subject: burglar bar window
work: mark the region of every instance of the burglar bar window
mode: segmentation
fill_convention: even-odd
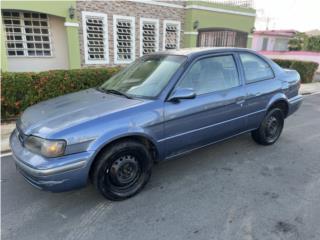
[[[107,15],[105,14],[86,12],[82,12],[83,30],[84,39],[85,59],[85,64],[105,64],[109,63],[108,49],[107,28]]]
[[[159,25],[159,21],[155,19],[140,18],[140,55],[143,56],[143,55],[152,53],[158,51]]]
[[[174,21],[164,21],[164,36],[163,49],[166,50],[175,49],[179,49],[180,35],[180,22]]]
[[[4,27],[5,27],[6,37],[7,52],[9,57],[16,56],[35,56],[39,57],[44,56],[52,56],[52,51],[50,39],[49,22],[47,14],[29,12],[9,11],[4,11],[2,12]]]
[[[117,64],[125,63],[129,63],[133,61],[135,58],[135,45],[134,47],[135,39],[135,21],[134,17],[116,16],[114,16],[114,52],[114,62]]]

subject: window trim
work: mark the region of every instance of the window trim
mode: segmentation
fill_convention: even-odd
[[[166,98],[166,101],[172,94],[179,84],[185,77],[188,72],[189,72],[193,65],[197,63],[199,61],[208,58],[219,57],[226,56],[230,56],[233,58],[237,73],[239,85],[229,88],[216,91],[213,91],[205,93],[200,94],[196,94],[197,97],[209,94],[213,94],[225,91],[236,88],[243,87],[243,83],[241,78],[241,74],[239,70],[239,67],[237,63],[237,57],[234,52],[229,52],[225,53],[217,53],[200,56],[192,61],[185,70],[176,82],[170,91]]]
[[[180,39],[181,27],[181,23],[180,21],[170,20],[164,20],[163,23],[163,41],[162,50],[166,50],[165,46],[166,34],[166,25],[169,23],[173,24],[177,24],[177,30],[178,28],[177,35],[177,48],[176,48],[177,50],[180,49]]]
[[[260,56],[251,52],[250,52],[241,51],[237,52],[239,60],[239,62],[241,66],[243,77],[243,81],[245,85],[247,85],[255,83],[262,81],[270,80],[275,79],[275,73],[272,67],[269,63],[269,62],[264,59]],[[246,78],[245,71],[242,60],[241,59],[241,54],[250,54],[254,56],[255,56],[260,59],[268,65],[271,70],[273,76],[272,77],[257,79],[253,81],[249,82],[247,82]]]
[[[136,32],[135,25],[135,17],[131,16],[113,15],[113,32],[114,50],[114,64],[127,64],[131,63],[135,61],[135,54],[136,49],[135,42],[135,30]],[[118,51],[117,44],[117,32],[116,23],[118,19],[129,20],[132,22],[132,37],[131,41],[132,51],[132,59],[128,60],[118,60],[117,57],[117,49]]]
[[[104,13],[82,11],[82,24],[83,34],[84,46],[84,50],[85,64],[109,64],[109,57],[108,28],[108,15]],[[101,17],[103,18],[103,23],[105,27],[105,29],[103,33],[104,41],[104,45],[105,53],[104,51],[105,56],[105,60],[89,60],[88,47],[88,43],[86,27],[86,16]]]
[[[37,12],[18,10],[11,10],[3,9],[1,13],[2,22],[3,26],[3,30],[6,54],[8,58],[55,58],[54,49],[52,38],[50,22],[50,18],[49,14],[41,12]],[[25,30],[26,26],[24,22],[25,18],[24,13],[31,13],[45,14],[47,17],[47,27],[46,29],[48,30],[49,46],[50,55],[42,55],[44,56],[36,55],[25,55],[28,51],[27,45],[29,41],[27,40],[26,36],[27,34]],[[4,19],[7,18],[3,16],[3,12],[6,12],[4,11],[13,12],[18,12],[19,14],[19,19],[21,31],[21,41],[23,45],[23,49],[24,55],[9,55],[8,52],[9,51],[7,45],[8,40],[7,37],[6,26],[4,23]],[[40,43],[44,44],[43,43],[42,40]],[[36,41],[31,41],[33,43]],[[37,51],[35,47],[35,51]]]
[[[150,22],[154,22],[156,27],[155,33],[156,45],[155,52],[159,51],[159,19],[151,18],[147,18],[141,17],[140,20],[140,56],[144,56],[143,53],[143,28],[142,30],[143,22],[145,21]]]

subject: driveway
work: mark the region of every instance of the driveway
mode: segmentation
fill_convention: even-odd
[[[300,110],[286,121],[284,132],[277,144],[267,147],[256,145],[251,139],[249,134],[194,152],[181,158],[161,163],[155,166],[151,181],[141,193],[134,198],[121,202],[111,202],[103,199],[92,186],[76,191],[56,194],[38,191],[26,183],[16,171],[11,156],[2,158],[2,178],[1,182],[2,200],[1,204],[2,210],[2,239],[102,239],[141,240],[166,239],[170,240],[183,239],[207,240],[212,239],[227,240],[232,239],[259,240],[287,239],[316,240],[320,238],[320,95],[307,96]]]

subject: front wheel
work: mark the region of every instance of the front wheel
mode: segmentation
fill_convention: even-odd
[[[142,189],[149,180],[151,175],[152,158],[147,148],[142,144],[138,142],[129,140],[117,143],[111,146],[100,155],[93,167],[92,179],[95,186],[101,193],[105,197],[110,200],[123,200],[133,196],[142,190]]]
[[[274,108],[269,111],[263,120],[260,126],[257,130],[252,131],[252,137],[258,144],[265,145],[269,145],[273,144],[277,141],[280,136],[283,129],[284,123],[284,115],[282,110],[278,108]]]

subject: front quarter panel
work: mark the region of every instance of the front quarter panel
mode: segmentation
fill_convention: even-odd
[[[163,110],[161,100],[157,101],[149,101],[144,104],[99,118],[76,126],[54,135],[52,138],[59,139],[63,139],[67,140],[68,146],[76,145],[84,142],[88,142],[87,151],[93,151],[97,153],[107,144],[122,137],[135,136],[143,136],[151,141],[158,147],[158,140],[163,138]]]
[[[95,151],[97,155],[97,153],[104,147],[110,143],[121,138],[133,136],[138,136],[146,138],[154,144],[160,154],[163,152],[162,147],[158,142],[163,136],[163,110],[161,101],[158,101],[144,107],[137,112],[132,111],[124,113],[117,117],[101,124],[97,126],[103,133],[96,138],[89,147],[88,151]]]

